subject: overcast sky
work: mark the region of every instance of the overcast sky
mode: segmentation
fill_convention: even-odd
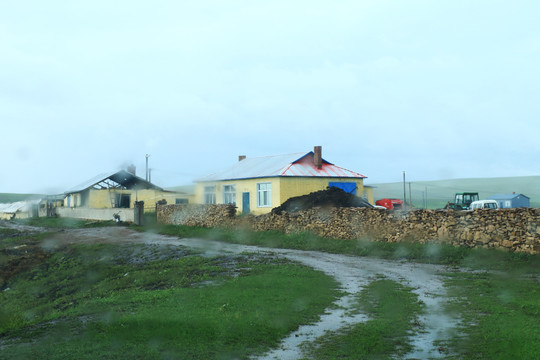
[[[149,154],[153,182],[164,187],[189,184],[197,178],[235,163],[240,154],[250,157],[312,151],[315,144],[323,146],[323,159],[368,176],[366,184],[401,181],[403,170],[411,181],[457,178],[539,175],[540,96],[540,1],[454,0],[255,1],[37,0],[0,0],[0,111],[2,155],[1,160],[0,192],[60,193],[99,174],[134,163],[139,176],[145,177],[145,154]]]

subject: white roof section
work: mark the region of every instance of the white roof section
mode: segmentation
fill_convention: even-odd
[[[38,204],[40,200],[33,200],[31,201],[20,201],[12,203],[0,203],[0,213],[8,213],[25,212],[30,211],[32,205]]]
[[[312,177],[341,178],[345,177],[352,178],[366,178],[366,176],[334,165],[322,159],[322,166],[319,170],[313,163],[314,152],[307,153],[296,153],[281,155],[250,158],[245,158],[234,165],[212,174],[196,180],[199,182],[234,180],[255,178],[278,177]]]

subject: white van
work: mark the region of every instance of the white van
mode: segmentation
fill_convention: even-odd
[[[493,200],[479,200],[471,203],[470,208],[471,210],[480,209],[500,209],[499,204],[497,201]]]

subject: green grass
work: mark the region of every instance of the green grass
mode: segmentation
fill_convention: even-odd
[[[503,193],[507,194],[512,192],[521,193],[529,197],[532,207],[540,207],[540,176],[525,176],[523,177],[485,178],[457,179],[428,181],[411,181],[411,192],[413,203],[417,208],[424,208],[424,200],[427,196],[428,204],[428,208],[432,209],[441,208],[448,202],[453,200],[456,192],[479,192],[480,199],[486,199],[491,196],[496,194]],[[374,188],[374,195],[375,199],[388,198],[396,198],[403,199],[403,182],[394,182],[396,183],[373,184]],[[406,188],[406,194],[408,200],[409,198],[409,181],[407,181]]]
[[[165,247],[142,245],[81,244],[57,249],[32,267],[11,277],[0,293],[0,359],[54,358],[101,359],[126,358],[187,359],[221,359],[244,358],[277,345],[282,338],[300,325],[315,321],[338,294],[335,281],[321,273],[305,267],[268,257],[250,255],[219,257],[201,257],[180,247]]]
[[[0,294],[0,359],[35,358],[117,358],[216,359],[245,358],[277,345],[281,339],[302,323],[313,321],[336,296],[336,282],[318,272],[269,257],[251,255],[205,258],[180,247],[136,246],[117,246],[100,244],[57,248],[9,279]],[[365,240],[342,240],[321,238],[305,233],[288,235],[276,232],[236,231],[155,224],[139,230],[157,231],[180,237],[194,237],[261,246],[323,251],[355,255],[453,265],[455,271],[448,274],[446,284],[452,305],[448,310],[458,315],[463,321],[458,335],[440,344],[450,359],[535,359],[540,350],[540,302],[540,256],[483,249],[456,248],[431,244],[376,243]],[[386,279],[377,279],[358,296],[360,310],[370,315],[370,321],[331,334],[320,340],[318,348],[310,348],[310,358],[398,358],[409,350],[408,334],[419,330],[414,321],[423,309],[410,289]],[[18,244],[28,246],[17,249],[23,258],[27,249],[31,254],[49,234],[31,235],[0,231],[0,271],[13,254],[6,251]],[[43,220],[51,227],[56,219]]]
[[[337,332],[327,333],[316,342],[307,346],[309,359],[382,359],[399,358],[413,349],[408,338],[411,333],[419,330],[416,319],[422,311],[423,304],[419,302],[416,295],[412,293],[411,289],[388,279],[379,279],[370,283],[358,296],[359,308],[369,316],[369,320],[346,328]]]
[[[284,234],[276,232],[263,232],[255,233],[247,231],[234,232],[229,230],[165,226],[159,231],[181,237],[197,237],[260,246],[323,251],[337,253],[449,265],[455,266],[456,270],[448,279],[449,296],[456,297],[455,306],[448,310],[456,313],[464,320],[460,335],[441,345],[448,353],[447,358],[458,359],[535,359],[540,351],[540,282],[540,255],[513,253],[492,249],[473,249],[432,244],[399,243],[382,243],[359,240],[343,240],[322,238],[308,234]],[[323,340],[321,350],[313,350],[313,356],[324,359],[343,358],[388,358],[389,354],[407,350],[408,346],[401,335],[388,335],[383,322],[370,322],[350,329],[345,333],[330,334],[329,340]],[[400,288],[400,295],[388,293],[386,300],[411,296],[407,289]],[[403,312],[409,316],[416,314],[419,310],[413,306]],[[389,305],[387,309],[398,309],[400,304]],[[415,303],[414,297],[408,300],[409,305]],[[402,331],[407,328],[400,325],[396,330]],[[370,346],[364,349],[366,342],[358,339],[365,339]],[[480,273],[472,272],[468,270],[480,270]],[[387,316],[395,316],[393,310]],[[384,313],[384,305],[379,308]]]
[[[454,338],[448,345],[457,355],[451,359],[537,359],[540,352],[540,285],[538,276],[533,277],[515,273],[456,273],[450,274],[447,283],[450,293],[456,300],[452,305],[450,310],[459,314],[463,318],[462,335]]]
[[[175,225],[163,225],[152,229],[163,234],[175,236],[182,238],[203,238],[227,242],[276,248],[284,248],[304,250],[311,250],[360,256],[367,256],[395,260],[402,260],[446,265],[465,266],[470,268],[510,270],[516,265],[528,271],[539,272],[540,255],[505,252],[501,250],[483,249],[473,249],[443,244],[422,244],[411,242],[392,243],[384,242],[373,242],[366,239],[345,240],[320,237],[309,233],[303,233],[285,234],[275,231],[257,232],[245,230],[233,230],[213,228],[190,227]]]

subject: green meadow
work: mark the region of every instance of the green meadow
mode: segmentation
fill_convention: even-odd
[[[301,325],[314,323],[341,294],[337,282],[320,272],[270,255],[251,254],[208,256],[180,246],[106,243],[53,244],[56,232],[72,228],[89,228],[112,223],[73,221],[65,223],[60,219],[39,219],[18,222],[48,227],[45,233],[34,234],[14,229],[0,229],[0,359],[111,359],[115,358],[190,359],[249,359],[277,346],[281,340]],[[148,227],[131,227],[136,230],[158,232],[180,238],[198,238],[269,247],[323,251],[331,253],[446,265],[446,270],[441,275],[450,300],[444,310],[461,320],[454,334],[436,344],[442,359],[536,359],[540,349],[540,256],[481,249],[473,249],[409,243],[396,244],[370,242],[365,239],[347,240],[320,238],[307,233],[286,235],[275,232],[236,231],[155,224]],[[310,344],[303,344],[306,359],[382,359],[401,358],[412,350],[411,336],[422,332],[422,325],[418,320],[426,310],[412,289],[403,284],[373,274],[374,280],[356,294],[356,311],[369,315],[367,321],[326,334]]]
[[[540,176],[528,176],[524,177],[480,178],[443,180],[433,181],[421,181],[407,180],[405,184],[405,194],[407,199],[412,198],[413,205],[418,208],[424,208],[427,201],[427,208],[433,209],[442,208],[448,202],[453,200],[456,192],[478,192],[480,199],[486,199],[491,196],[497,194],[503,194],[520,193],[530,198],[530,203],[531,207],[540,207]],[[373,184],[366,184],[374,186],[374,192],[375,200],[383,198],[396,198],[403,199],[404,195],[404,186],[403,182],[397,182],[393,183]]]

